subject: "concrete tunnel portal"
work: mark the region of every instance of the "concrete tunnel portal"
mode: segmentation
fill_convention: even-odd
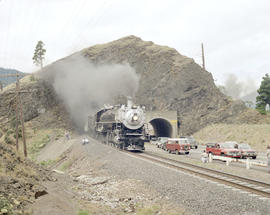
[[[173,130],[172,125],[168,120],[161,118],[155,118],[148,122],[152,125],[154,131],[154,135],[157,137],[172,137],[173,133]]]

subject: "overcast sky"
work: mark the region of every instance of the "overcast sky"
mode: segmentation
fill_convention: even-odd
[[[9,0],[0,0],[0,67],[14,68],[24,72],[33,72],[38,68],[33,65],[32,58],[35,46],[38,40],[42,40],[47,50],[45,65],[81,49],[99,43],[104,43],[130,35],[134,35],[148,41],[152,41],[157,44],[170,46],[176,49],[182,54],[195,59],[196,63],[201,64],[201,41],[205,47],[206,67],[208,71],[212,73],[217,84],[223,84],[226,74],[233,73],[241,80],[253,79],[258,84],[266,72],[270,73],[270,0],[264,0],[144,0]]]

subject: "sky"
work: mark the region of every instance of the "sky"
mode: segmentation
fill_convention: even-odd
[[[32,58],[37,41],[42,40],[45,44],[46,53],[45,58],[45,65],[92,45],[106,43],[130,35],[135,35],[147,41],[152,41],[157,44],[175,48],[181,54],[192,58],[201,65],[201,45],[203,41],[205,52],[205,62],[207,71],[211,72],[217,85],[224,84],[229,74],[234,74],[238,81],[249,83],[253,81],[257,86],[265,74],[270,72],[270,0],[264,0],[144,0],[9,0],[0,0],[0,67],[17,69],[23,72],[31,73],[38,69],[33,63]]]

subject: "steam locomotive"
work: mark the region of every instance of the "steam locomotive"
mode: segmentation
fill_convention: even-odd
[[[147,131],[147,127],[145,121],[145,109],[142,107],[134,105],[131,101],[128,101],[127,105],[121,105],[105,107],[96,113],[94,119],[94,130],[96,135],[100,138],[107,144],[115,146],[121,149],[130,150],[145,150],[144,143],[149,141],[149,136]]]

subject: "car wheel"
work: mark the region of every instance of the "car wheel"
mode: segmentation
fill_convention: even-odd
[[[195,149],[199,148],[197,147],[199,146],[195,146]]]
[[[185,152],[185,154],[189,154],[189,152]]]
[[[253,156],[252,159],[256,159],[256,156]]]

